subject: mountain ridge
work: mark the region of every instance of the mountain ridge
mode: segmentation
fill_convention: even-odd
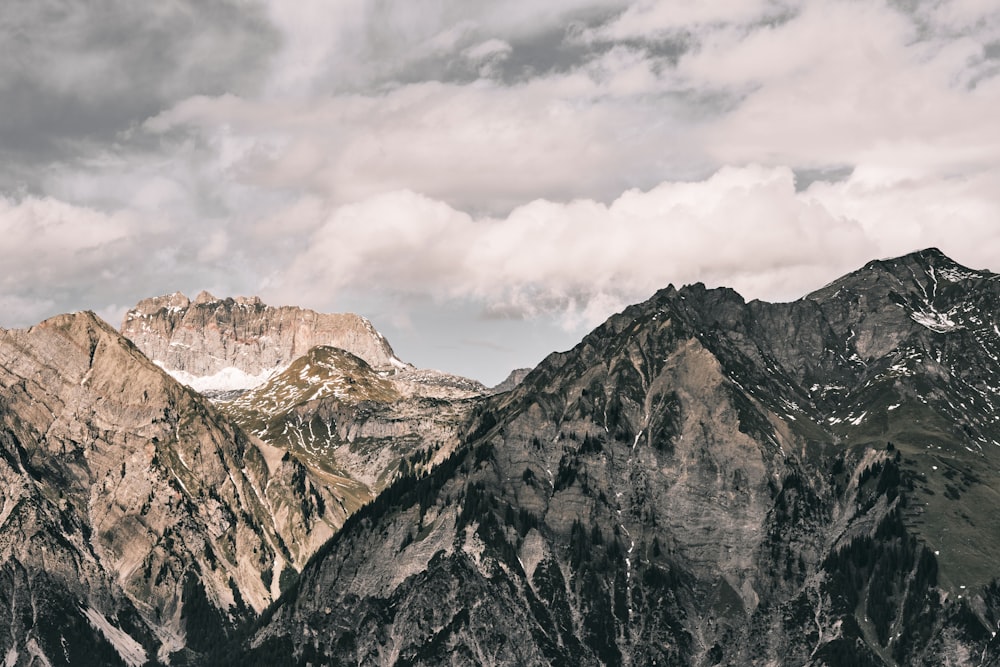
[[[183,382],[203,391],[245,389],[261,384],[268,376],[286,367],[313,347],[322,344],[344,349],[364,359],[375,368],[389,370],[405,369],[410,366],[397,358],[388,342],[366,318],[351,313],[325,314],[293,306],[269,306],[256,297],[217,298],[203,290],[193,301],[179,292],[142,300],[123,316],[121,332],[144,352]]]
[[[979,345],[968,327],[937,330],[912,317],[925,304],[894,284],[871,291],[853,338],[836,331],[859,306],[848,292],[781,304],[748,302],[731,290],[672,286],[612,317],[568,352],[551,354],[512,391],[485,400],[454,457],[419,482],[399,482],[354,517],[302,572],[299,585],[270,608],[243,649],[249,657],[292,655],[281,664],[373,658],[378,664],[641,664],[740,665],[763,659],[778,664],[934,664],[975,655],[986,665],[1000,661],[995,629],[1000,618],[1000,585],[993,557],[1000,528],[995,519],[1000,462],[992,416],[996,391],[991,339]],[[991,290],[943,289],[932,306],[997,303],[991,274],[983,276]],[[963,311],[963,322],[991,330],[1000,307]],[[910,287],[923,296],[938,275],[925,272]],[[310,642],[296,639],[300,627],[313,628]],[[894,294],[903,299],[890,310],[880,306]],[[976,364],[992,367],[980,377],[968,374]],[[949,411],[951,403],[968,405],[965,416]],[[888,346],[883,334],[900,325]],[[906,372],[892,369],[907,359]]]
[[[26,330],[0,330],[0,598],[0,651],[17,664],[45,660],[137,665],[154,658],[173,664],[532,664],[823,665],[1000,664],[1000,567],[1000,286],[997,274],[962,268],[934,248],[866,265],[793,302],[771,304],[700,284],[667,288],[611,317],[568,351],[552,353],[508,391],[490,394],[478,383],[429,371],[373,366],[341,348],[314,346],[257,390],[215,404],[175,381],[93,313],[58,316]],[[263,305],[203,296],[189,337]],[[337,489],[340,463],[374,468],[355,507]],[[155,306],[168,319],[193,303],[177,296]]]
[[[0,547],[3,559],[0,595],[10,602],[0,644],[7,661],[26,665],[30,660],[142,664],[148,659],[183,663],[209,648],[209,638],[224,635],[259,611],[279,593],[281,574],[301,566],[310,554],[308,536],[324,539],[333,533],[329,493],[313,485],[305,470],[293,461],[268,461],[266,456],[198,394],[177,383],[92,311],[53,317],[28,329],[0,331],[0,478],[4,479]]]

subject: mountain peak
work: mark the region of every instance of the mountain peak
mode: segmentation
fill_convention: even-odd
[[[193,305],[199,305],[219,301],[216,297],[206,290],[202,290],[197,296],[193,302]]]
[[[408,367],[399,360],[386,340],[366,318],[350,313],[326,314],[291,306],[272,307],[265,304],[257,296],[220,299],[203,290],[192,302],[179,293],[142,300],[124,316],[121,331],[148,356],[181,381],[200,391],[246,389],[260,384],[275,371],[282,369],[317,345],[327,345],[343,349],[359,357],[377,370],[392,370]]]

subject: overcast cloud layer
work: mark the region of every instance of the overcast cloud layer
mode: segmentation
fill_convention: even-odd
[[[174,291],[262,295],[267,301],[368,314],[408,360],[497,382],[512,366],[536,363],[546,351],[566,346],[612,312],[672,282],[733,286],[749,298],[794,299],[867,261],[934,245],[964,264],[1000,271],[1000,10],[981,0],[876,2],[732,0],[717,2],[627,0],[530,2],[349,0],[78,3],[44,0],[8,7],[0,24],[0,318],[2,326],[24,326],[61,311],[89,308],[115,322],[139,298]]]

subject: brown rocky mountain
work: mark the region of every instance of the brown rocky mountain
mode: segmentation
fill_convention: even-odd
[[[517,387],[524,379],[529,374],[532,369],[528,368],[520,368],[512,370],[507,377],[500,383],[490,389],[490,393],[502,393],[510,391]]]
[[[90,312],[55,317],[27,330],[0,330],[0,492],[0,653],[7,665],[84,664],[140,664],[157,659],[181,665],[211,647],[211,643],[265,607],[294,572],[345,518],[328,490],[284,452],[253,443],[199,395],[175,382],[128,341]]]
[[[514,390],[481,402],[457,452],[426,477],[401,479],[352,517],[306,566],[296,584],[253,626],[226,664],[531,665],[1000,665],[1000,522],[1000,276],[959,266],[934,249],[871,264],[800,300],[781,304],[746,302],[731,289],[670,288],[610,319],[569,352],[551,355]]]
[[[246,389],[261,383],[270,374],[287,366],[317,345],[327,345],[350,351],[376,369],[402,369],[408,366],[397,358],[389,344],[367,319],[353,314],[323,314],[296,307],[273,307],[263,304],[257,296],[219,299],[203,291],[192,301],[180,293],[142,300],[124,316],[121,332],[145,354],[183,382],[200,391],[217,391]]]
[[[359,357],[334,347],[316,346],[282,372],[231,401],[219,401],[216,406],[255,437],[272,446],[287,451],[325,481],[345,512],[354,512],[400,476],[425,472],[451,454],[459,443],[458,434],[485,388],[476,382],[438,372],[412,369],[389,374],[378,372]]]
[[[293,307],[269,307],[255,298],[217,299],[204,293],[191,303],[181,294],[143,300],[125,316],[122,329],[154,361],[176,377],[211,397],[219,409],[261,442],[289,453],[303,463],[315,479],[322,479],[343,517],[368,502],[398,476],[425,471],[448,456],[458,446],[458,430],[467,419],[475,399],[488,391],[479,382],[437,371],[415,368],[397,360],[387,340],[364,318],[349,314],[320,314]]]

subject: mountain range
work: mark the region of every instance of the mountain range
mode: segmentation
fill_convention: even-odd
[[[126,315],[120,334],[90,313],[59,316],[27,330],[0,331],[0,474],[5,482],[0,527],[0,647],[7,664],[532,665],[1000,665],[1000,416],[1000,275],[961,266],[933,248],[897,258],[875,261],[792,303],[748,302],[729,288],[670,287],[612,317],[569,351],[556,353],[494,392],[473,381],[406,365],[365,319],[266,306],[257,299],[169,296],[143,301]]]

